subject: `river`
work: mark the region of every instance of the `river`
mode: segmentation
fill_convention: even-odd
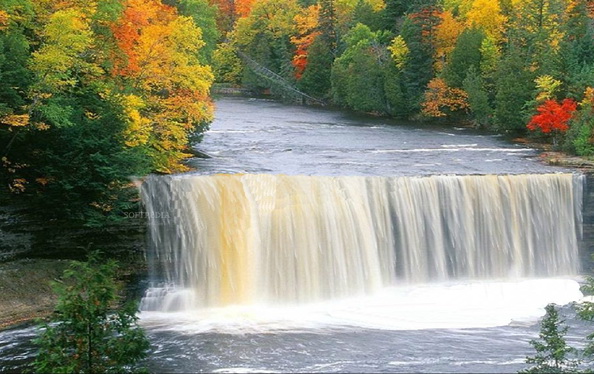
[[[298,106],[289,106],[270,100],[226,98],[218,100],[215,120],[198,149],[212,155],[212,159],[199,159],[191,163],[202,173],[271,173],[275,174],[336,176],[341,175],[388,176],[446,174],[489,174],[558,172],[563,170],[557,167],[546,166],[537,161],[537,152],[524,146],[507,142],[498,135],[480,133],[471,129],[458,127],[439,127],[364,116],[336,110]]]
[[[487,279],[449,278],[436,282],[415,282],[379,288],[367,293],[301,303],[212,306],[207,308],[178,307],[168,311],[147,309],[141,313],[141,321],[153,342],[153,351],[147,365],[154,372],[514,372],[526,368],[525,357],[534,353],[528,342],[538,335],[538,320],[548,302],[564,305],[581,297],[574,273],[567,276],[498,276]],[[368,177],[403,178],[423,176],[505,174],[519,175],[569,172],[538,162],[538,152],[524,146],[507,142],[499,136],[464,128],[404,123],[381,118],[367,117],[330,109],[287,105],[264,99],[222,98],[217,101],[216,119],[197,148],[212,157],[190,161],[197,171],[180,179],[191,180],[195,174],[207,176],[222,173],[268,174],[294,176]],[[0,332],[0,371],[17,370],[34,352],[29,342],[34,330],[30,328]],[[563,311],[571,323],[570,339],[577,339],[583,326],[573,318],[569,306]],[[180,290],[181,299],[185,301],[184,290]]]

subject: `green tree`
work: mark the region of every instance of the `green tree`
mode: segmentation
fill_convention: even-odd
[[[87,262],[74,261],[65,272],[62,281],[54,283],[54,288],[59,297],[55,313],[49,323],[43,323],[40,335],[35,341],[40,350],[32,366],[36,372],[67,373],[99,373],[110,372],[119,373],[133,371],[140,360],[146,357],[150,345],[143,330],[137,325],[136,305],[130,303],[118,310],[112,310],[118,301],[118,287],[115,281],[116,265],[114,261],[101,262],[97,253],[92,253]]]
[[[469,69],[473,67],[476,71],[480,71],[481,57],[481,48],[485,35],[483,31],[479,29],[470,29],[464,31],[457,40],[456,45],[447,62],[443,72],[443,76],[449,86],[457,88],[461,87]]]
[[[581,100],[584,92],[587,87],[594,86],[594,47],[594,28],[591,23],[586,0],[576,0],[567,15],[566,20],[562,27],[564,34],[564,39],[561,45],[562,75],[566,90],[566,96],[577,100]]]
[[[352,20],[351,24],[355,25],[359,23],[365,24],[370,27],[371,30],[376,31],[382,28],[382,13],[374,11],[372,5],[367,1],[363,0],[359,0],[352,13]]]
[[[401,35],[409,50],[407,59],[402,70],[402,85],[404,93],[407,98],[407,112],[411,114],[419,111],[427,85],[434,76],[434,48],[431,37],[431,26],[436,24],[434,18],[429,12],[428,16],[420,17],[416,17],[408,16],[403,23]]]
[[[594,143],[593,139],[594,131],[594,88],[588,88],[585,93],[584,98],[580,104],[579,109],[574,115],[570,122],[570,126],[565,138],[564,150],[582,156],[590,157],[594,155]],[[594,318],[589,318],[589,320],[594,320]],[[591,291],[590,289],[586,289],[587,291]]]
[[[332,66],[334,60],[330,46],[330,43],[322,33],[314,41],[308,49],[308,62],[303,74],[298,83],[300,88],[305,92],[315,97],[323,98],[327,96],[331,88],[331,83],[330,79]]]
[[[585,301],[578,306],[578,315],[582,320],[590,322],[594,322],[594,302],[589,301]],[[589,361],[590,365],[594,356],[594,333],[589,333],[586,338],[587,340],[587,344],[584,350],[584,357]],[[585,295],[594,295],[594,277],[587,277],[584,285],[582,285],[581,290]]]
[[[202,30],[202,39],[205,43],[199,52],[202,63],[210,64],[212,61],[213,54],[217,46],[220,36],[216,21],[218,15],[218,11],[216,7],[212,5],[206,0],[176,0],[175,4],[182,15],[189,16],[193,19],[195,24]]]
[[[577,353],[575,349],[568,346],[565,337],[568,327],[564,325],[564,320],[560,319],[558,312],[553,303],[545,307],[546,313],[541,323],[541,329],[539,335],[539,340],[531,340],[531,344],[536,351],[535,356],[527,357],[526,363],[534,365],[528,369],[522,371],[519,373],[565,373],[574,372],[579,362],[578,360],[571,358],[571,354]]]
[[[401,118],[405,118],[408,114],[407,100],[402,85],[401,70],[393,63],[386,63],[384,70],[384,89],[386,104],[386,112],[390,115]]]
[[[475,66],[471,66],[464,80],[462,85],[468,96],[469,105],[474,122],[479,127],[485,127],[489,125],[493,111],[490,105],[488,94],[484,87],[484,83],[482,78]]]
[[[291,42],[291,36],[297,35],[297,26],[294,20],[300,9],[296,0],[288,0],[281,3],[273,0],[262,0],[255,3],[249,16],[239,19],[233,32],[233,43],[239,50],[261,65],[278,74],[290,82],[294,81],[294,69],[292,63],[294,46]],[[276,89],[270,81],[262,79],[250,69],[244,69],[243,84],[256,89]]]
[[[508,31],[509,44],[514,48],[519,49],[523,52],[523,57],[536,75],[548,75],[559,76],[558,72],[560,60],[560,46],[563,33],[561,29],[562,18],[565,11],[565,0],[525,0],[514,6]]]
[[[384,29],[394,32],[398,32],[400,21],[408,9],[407,2],[406,0],[385,0],[386,5],[382,13],[383,17]]]
[[[386,78],[388,78],[390,66],[395,64],[386,46],[390,39],[389,33],[381,32],[372,32],[367,25],[359,23],[344,36],[343,41],[347,47],[344,53],[334,61],[331,75],[333,98],[336,103],[356,110],[366,112],[387,113],[397,109],[389,109],[389,105],[386,100]],[[398,93],[394,91],[394,87],[388,87],[392,90],[390,98],[396,100]]]
[[[330,49],[333,56],[336,57],[337,55],[338,41],[339,37],[337,29],[337,24],[338,22],[335,7],[334,0],[320,0],[319,3],[320,5],[319,24],[318,28],[321,34],[325,37]]]
[[[39,193],[32,195],[33,200],[48,217],[83,222],[88,226],[100,226],[106,223],[125,219],[124,212],[133,208],[135,187],[131,186],[130,177],[144,175],[152,169],[146,150],[142,147],[127,147],[123,133],[127,125],[121,120],[124,111],[117,97],[102,99],[91,89],[80,91],[68,98],[61,98],[59,102],[65,107],[72,108],[65,117],[67,121],[76,125],[58,128],[49,128],[41,138],[36,132],[28,133],[14,151],[24,152],[28,149],[36,149],[25,159],[35,166],[28,179],[34,179],[35,175],[41,176],[49,182],[30,187]]]
[[[532,95],[535,89],[534,78],[534,74],[528,70],[525,64],[526,63],[522,56],[516,49],[511,49],[500,63],[496,76],[496,85],[495,108],[494,115],[496,128],[501,131],[510,132],[524,132],[528,116],[525,112],[525,107],[526,103],[532,100]]]
[[[30,18],[33,18],[32,13],[31,4],[27,1],[22,1],[18,7],[16,2],[7,0],[0,3],[0,11],[4,12],[7,18],[4,25],[0,24],[0,118],[11,114],[22,113],[22,109],[26,104],[26,92],[31,83],[32,77],[31,73],[27,68],[30,57],[30,44],[26,37],[26,33],[30,32]],[[10,18],[18,16],[20,22],[12,21]]]
[[[230,43],[221,43],[215,51],[214,51],[212,63],[213,71],[215,76],[215,80],[220,83],[228,83],[239,84],[242,77],[244,68],[241,60],[233,47]]]

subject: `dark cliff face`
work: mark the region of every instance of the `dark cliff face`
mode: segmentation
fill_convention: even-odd
[[[32,212],[31,208],[15,202],[6,196],[0,196],[0,261],[7,261],[26,257],[37,258],[72,259],[84,259],[89,250],[100,250],[109,256],[121,260],[126,263],[134,263],[143,258],[146,242],[146,221],[145,216],[141,214],[130,216],[118,223],[99,228],[90,228],[76,223],[61,221],[47,221]],[[594,271],[594,260],[592,256],[594,252],[594,173],[586,174],[583,201],[583,233],[580,243],[580,250],[583,272],[590,273]]]
[[[6,261],[21,258],[85,259],[88,251],[100,250],[110,257],[125,261],[144,255],[146,223],[142,215],[131,215],[120,222],[110,224],[100,228],[86,227],[81,223],[64,220],[48,220],[35,212],[35,209],[21,200],[13,199],[3,194],[0,198],[0,261]]]
[[[594,272],[594,260],[592,257],[594,254],[594,172],[586,174],[584,190],[583,205],[582,214],[583,212],[583,234],[580,243],[580,251],[582,263],[582,271],[588,273]]]

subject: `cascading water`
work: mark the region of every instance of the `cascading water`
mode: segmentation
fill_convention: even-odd
[[[143,310],[175,311],[234,305],[262,305],[297,304],[374,293],[390,285],[419,284],[460,279],[512,279],[526,277],[546,277],[577,274],[578,268],[578,237],[581,224],[582,176],[570,174],[398,177],[333,177],[258,175],[233,175],[150,177],[143,183],[142,194],[149,221],[150,247],[148,253],[153,280],[166,286],[150,288],[141,306]]]

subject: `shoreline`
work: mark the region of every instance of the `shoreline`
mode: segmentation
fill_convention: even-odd
[[[57,299],[52,290],[51,283],[60,277],[69,264],[68,260],[30,259],[21,259],[0,263],[0,331],[31,323],[37,319],[46,317],[53,312]]]

